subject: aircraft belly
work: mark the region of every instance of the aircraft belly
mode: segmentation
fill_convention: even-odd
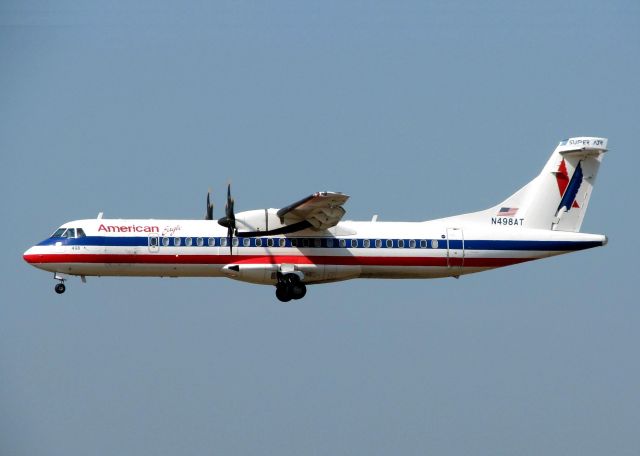
[[[399,279],[420,278],[437,278],[446,277],[452,275],[450,268],[446,267],[432,266],[365,266],[362,271],[361,278]]]
[[[52,272],[60,272],[75,275],[98,276],[136,276],[159,277],[222,277],[221,270],[222,265],[180,264],[141,264],[121,263],[85,263],[81,262],[75,263],[46,263],[34,265],[41,269]]]

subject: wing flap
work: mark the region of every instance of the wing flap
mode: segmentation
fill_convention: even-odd
[[[277,215],[280,219],[281,223],[288,225],[304,221],[309,222],[313,230],[324,230],[334,226],[339,222],[347,211],[342,207],[350,197],[340,192],[317,192],[277,211]]]

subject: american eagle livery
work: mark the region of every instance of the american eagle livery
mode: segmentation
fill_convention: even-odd
[[[208,194],[205,220],[132,220],[96,218],[65,223],[47,239],[24,252],[24,260],[35,267],[54,273],[55,291],[60,294],[65,291],[65,281],[68,275],[80,276],[83,282],[90,276],[224,277],[242,281],[275,286],[276,297],[283,302],[304,297],[309,285],[359,278],[390,278],[397,279],[454,277],[604,245],[608,242],[606,235],[579,233],[592,192],[598,170],[607,146],[607,138],[577,137],[561,141],[538,176],[500,204],[482,211],[422,222],[378,222],[375,217],[370,221],[342,221],[349,196],[336,192],[318,192],[280,209],[261,209],[235,213],[229,186],[224,217],[215,222]]]

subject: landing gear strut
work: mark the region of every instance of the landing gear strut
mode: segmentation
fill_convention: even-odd
[[[278,282],[276,286],[276,298],[282,302],[287,302],[293,299],[296,300],[303,298],[306,294],[306,286],[300,279],[298,275],[290,273],[288,274],[284,274],[278,273]]]

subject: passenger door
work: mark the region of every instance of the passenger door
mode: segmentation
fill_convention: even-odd
[[[447,264],[449,268],[461,270],[464,263],[464,237],[462,228],[447,228]]]

